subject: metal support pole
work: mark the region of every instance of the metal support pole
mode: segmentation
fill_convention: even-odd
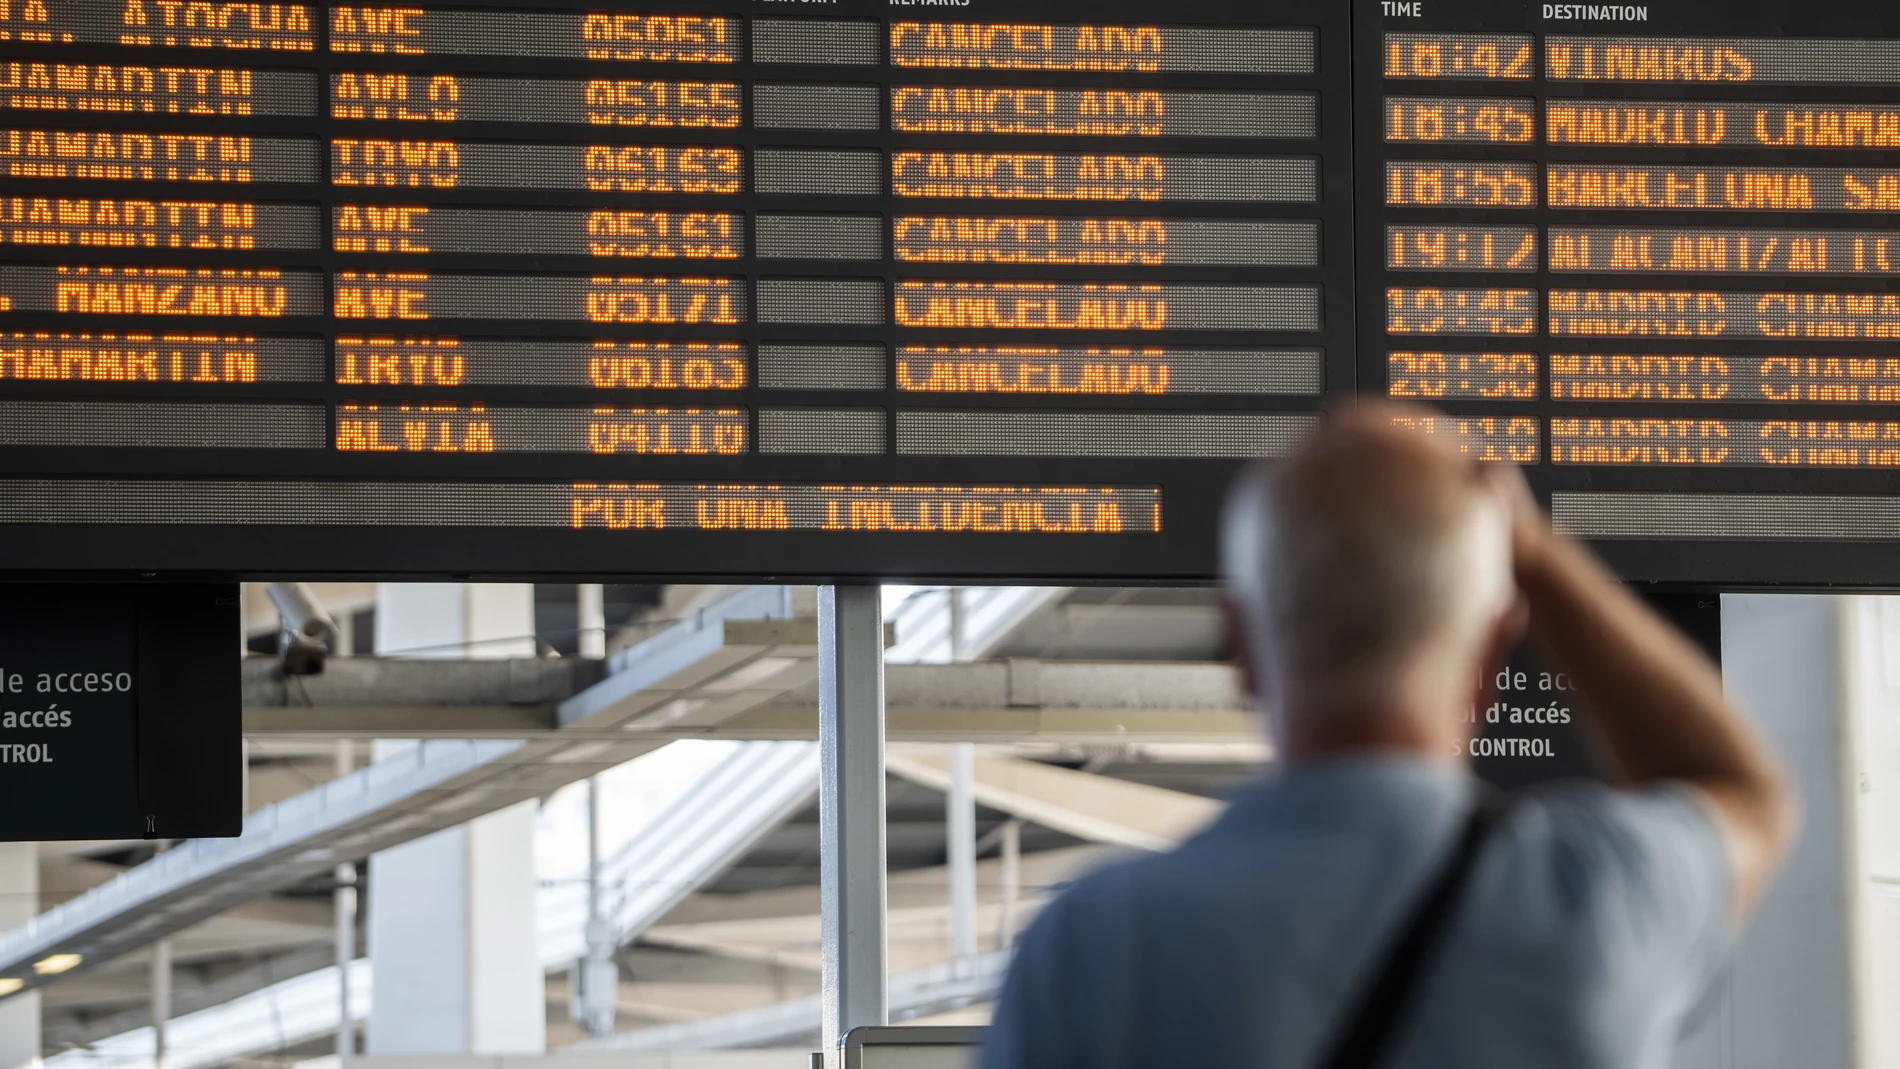
[[[355,1024],[351,1012],[350,970],[355,956],[355,941],[358,902],[357,871],[353,862],[337,864],[334,871],[335,886],[333,897],[334,942],[339,981],[339,1012],[334,1050],[340,1059],[355,1054]],[[338,740],[336,754],[336,773],[339,778],[350,773],[354,764],[353,741]]]
[[[1021,854],[1021,821],[1012,819],[1002,826],[1000,877],[1000,907],[997,937],[997,949],[1006,950],[1013,944],[1016,904],[1021,892],[1020,858]]]
[[[821,958],[822,1044],[828,1060],[836,1058],[839,1040],[853,1027],[887,1025],[886,954],[886,896],[883,624],[878,586],[827,586],[818,594],[821,872]]]
[[[168,1055],[167,1036],[167,1024],[171,1016],[172,942],[168,939],[160,939],[152,945],[150,992],[154,1045],[154,1069],[165,1069]]]
[[[168,1023],[172,1015],[172,941],[167,938],[158,940],[152,944],[152,955],[150,963],[149,994],[153,1033],[153,1069],[166,1069],[168,1052]],[[172,844],[161,838],[154,843],[155,857],[167,851]]]
[[[949,756],[950,788],[946,796],[946,822],[948,876],[950,887],[952,956],[960,973],[973,962],[978,952],[977,916],[975,765],[975,746],[968,742],[951,744]]]
[[[948,604],[949,662],[960,663],[967,660],[967,624],[965,608],[964,588],[955,586],[947,588]]]
[[[312,675],[321,673],[327,657],[340,650],[338,627],[308,584],[297,582],[270,583],[266,591],[280,614],[280,654],[286,675]]]
[[[574,973],[576,1015],[588,1035],[597,1038],[613,1034],[618,995],[618,964],[615,958],[617,935],[603,910],[599,834],[599,789],[597,776],[586,780],[588,915],[584,934],[585,952]]]
[[[171,1015],[172,943],[170,939],[161,939],[153,944],[151,967],[151,1003],[153,1023],[155,1069],[165,1069],[167,1062],[167,1023]]]
[[[577,589],[577,607],[578,653],[582,658],[604,659],[606,652],[606,624],[603,586],[599,584],[578,584]]]
[[[599,836],[599,793],[597,777],[589,777],[585,782],[586,819],[587,825],[587,914],[590,924],[601,920]]]

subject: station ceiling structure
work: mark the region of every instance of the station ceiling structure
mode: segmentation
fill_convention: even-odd
[[[149,943],[170,934],[180,969],[171,1039],[178,1058],[197,1048],[205,1066],[276,1052],[315,1051],[336,1028],[336,968],[329,954],[328,871],[334,864],[536,796],[684,738],[730,748],[657,821],[608,851],[609,882],[647,891],[618,898],[614,915],[628,975],[614,1049],[808,1044],[814,1031],[817,825],[813,640],[808,588],[757,587],[705,592],[703,609],[646,631],[604,661],[332,658],[321,676],[285,678],[270,657],[244,661],[245,716],[257,802],[244,839],[195,841],[140,863],[139,844],[97,844],[92,850],[129,866],[76,857],[66,866],[101,883],[49,910],[31,930],[0,934],[0,955],[26,964],[62,947],[84,946],[85,966],[46,986],[46,1048],[56,1064],[135,1066],[150,1053],[143,980]],[[1266,756],[1218,651],[1217,607],[1204,591],[978,587],[962,591],[967,661],[949,663],[946,591],[893,590],[888,691],[892,745],[888,817],[894,947],[894,1013],[921,1019],[987,1000],[1002,959],[961,967],[941,960],[945,915],[942,740],[980,738],[988,749],[978,768],[979,830],[991,855],[1004,822],[1020,822],[1025,889],[1011,925],[1024,923],[1044,892],[1115,850],[1160,848],[1212,811],[1206,799]],[[559,883],[543,888],[536,920],[550,987],[550,1038],[573,1042],[561,973],[578,955],[586,910],[577,887]],[[370,739],[395,730],[418,740],[411,748],[337,779],[332,766],[336,739]],[[993,855],[982,863],[985,940],[1003,923]],[[368,963],[359,959],[352,994],[367,1014]],[[1157,647],[1181,655],[1176,661],[1127,660]]]

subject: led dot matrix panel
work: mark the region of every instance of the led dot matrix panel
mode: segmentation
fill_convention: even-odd
[[[1889,5],[1849,0],[1744,4],[1555,4],[1469,0],[1420,4],[1355,2],[1356,267],[1360,298],[1356,388],[1363,394],[1429,402],[1451,413],[1430,430],[1455,436],[1470,455],[1520,459],[1562,528],[1593,540],[1627,576],[1698,583],[1900,583],[1891,518],[1900,502],[1900,289],[1900,15]]]
[[[161,4],[143,0],[21,0],[0,6],[0,528],[10,569],[137,572],[1192,581],[1212,577],[1220,496],[1241,464],[1283,453],[1319,420],[1328,393],[1426,400],[1448,415],[1407,422],[1486,461],[1521,464],[1564,528],[1596,541],[1630,577],[1688,583],[1900,583],[1900,259],[1900,15],[1862,0],[1688,6],[1454,2],[1253,3],[775,3]]]
[[[1322,395],[1354,384],[1350,11],[1198,0],[1158,13],[1129,1],[960,6],[671,0],[662,3],[178,4],[136,0],[20,0],[0,6],[0,526],[10,569],[366,573],[1190,580],[1210,574],[1220,493],[1242,463],[1283,452],[1318,420]]]

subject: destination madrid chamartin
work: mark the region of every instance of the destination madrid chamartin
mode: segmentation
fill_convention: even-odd
[[[0,0],[0,525],[10,568],[253,574],[388,573],[1188,581],[1212,576],[1221,492],[1244,462],[1291,449],[1339,393],[1427,401],[1450,415],[1410,421],[1480,459],[1523,466],[1561,528],[1596,542],[1626,576],[1693,583],[1900,582],[1900,154],[1900,12],[1874,2],[1600,5],[1461,0],[1332,4],[1017,0],[687,0],[646,7],[488,2],[396,6],[182,0]]]

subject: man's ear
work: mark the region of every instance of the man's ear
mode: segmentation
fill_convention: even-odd
[[[1223,633],[1223,653],[1225,658],[1237,667],[1244,693],[1248,698],[1257,700],[1263,696],[1262,686],[1266,681],[1259,675],[1261,668],[1253,663],[1241,615],[1229,596],[1223,595],[1221,602]]]

